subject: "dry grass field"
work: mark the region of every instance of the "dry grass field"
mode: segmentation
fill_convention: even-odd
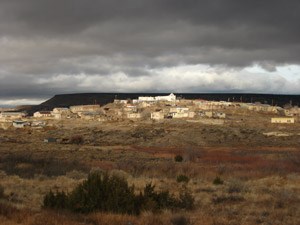
[[[257,114],[246,116],[242,111],[228,113],[228,118],[223,125],[212,125],[178,120],[159,122],[143,121],[95,122],[78,120],[72,121],[52,121],[52,126],[41,129],[14,129],[0,130],[0,224],[13,225],[17,224],[32,225],[77,224],[160,225],[206,224],[204,225],[241,224],[299,225],[300,219],[300,124],[286,125],[270,124],[270,116]],[[140,216],[121,215],[99,212],[88,214],[76,214],[65,211],[50,211],[42,208],[43,196],[50,190],[62,190],[69,192],[86,178],[89,172],[101,170],[126,178],[129,184],[134,184],[136,192],[141,191],[146,184],[153,183],[157,190],[168,190],[176,196],[182,188],[188,189],[195,198],[195,209],[189,211],[175,210],[177,211],[164,210],[160,213],[144,212]],[[49,137],[59,138],[64,141],[57,143],[44,143],[43,139]],[[180,174],[188,177],[188,182],[177,182]],[[183,156],[183,162],[176,162],[173,158],[177,155]],[[273,132],[288,134],[283,136],[275,136]],[[79,136],[82,142],[74,142]],[[214,182],[218,176],[220,182]]]

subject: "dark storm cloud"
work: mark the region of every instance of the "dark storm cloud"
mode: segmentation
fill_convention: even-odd
[[[157,70],[161,68],[185,65],[207,64],[213,66],[240,69],[253,64],[259,64],[263,68],[269,71],[275,71],[278,65],[300,63],[300,2],[295,0],[257,0],[253,1],[231,0],[111,0],[104,1],[98,0],[28,0],[24,1],[14,0],[0,0],[0,96],[24,96],[36,96],[43,92],[49,95],[59,92],[72,92],[90,90],[101,91],[103,86],[99,83],[100,90],[93,88],[87,84],[81,87],[83,77],[93,79],[97,76],[110,78],[112,82],[124,82],[125,79],[154,77]],[[117,85],[110,87],[119,90],[135,90]],[[63,81],[56,80],[64,74]],[[140,86],[151,90],[151,86]],[[206,85],[198,85],[204,89]],[[153,85],[152,90],[157,86]]]
[[[101,1],[97,0],[84,1],[80,0],[65,0],[61,1],[45,0],[29,0],[25,1],[7,0],[2,1],[1,21],[17,27],[17,29],[10,29],[20,31],[19,35],[60,37],[83,38],[88,41],[107,44],[111,47],[115,44],[123,51],[130,51],[133,46],[142,48],[146,52],[145,47],[150,46],[158,55],[163,54],[158,50],[176,52],[176,48],[197,47],[218,47],[226,49],[248,49],[246,50],[281,48],[299,44],[300,21],[300,1],[292,0],[283,1],[279,0],[250,1],[230,0],[150,0],[126,0],[122,1],[114,0]],[[90,29],[95,29],[93,33],[88,33]],[[6,28],[1,32],[6,33]]]

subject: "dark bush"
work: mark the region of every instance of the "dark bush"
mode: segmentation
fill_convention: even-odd
[[[96,210],[103,211],[107,211],[117,213],[126,213],[130,214],[137,213],[136,208],[136,201],[133,187],[129,187],[127,181],[123,178],[115,176],[110,177],[106,174],[103,175],[99,173],[94,173],[89,175],[88,179],[78,186],[70,193],[69,197],[69,201],[70,207],[69,207],[72,211],[84,213],[91,212]]]
[[[77,135],[72,137],[71,136],[70,143],[71,144],[75,144],[80,145],[84,143],[84,138],[81,136]]]
[[[180,192],[179,201],[179,206],[178,208],[186,209],[188,210],[192,210],[194,207],[194,198],[190,192],[186,189],[185,189]]]
[[[212,197],[212,201],[214,204],[218,204],[226,202],[229,203],[229,202],[231,203],[240,202],[245,200],[244,197],[237,195],[223,195],[219,196],[214,196]]]
[[[173,216],[175,217],[171,218],[171,223],[174,225],[190,225],[192,224],[189,218],[185,216],[181,215],[176,215],[178,216]]]
[[[218,176],[213,180],[213,184],[216,185],[222,185],[224,183],[222,179]]]
[[[185,182],[183,183],[188,183],[189,181],[189,177],[188,177],[185,175],[178,175],[176,180],[177,180],[178,183]]]
[[[117,176],[109,176],[108,174],[96,173],[91,173],[87,180],[77,186],[71,193],[67,194],[60,192],[53,193],[52,191],[45,195],[44,200],[44,208],[61,209],[67,209],[73,211],[73,212],[86,213],[97,211],[109,212],[125,214],[138,214],[143,210],[158,211],[164,209],[173,209],[177,208],[192,209],[194,204],[194,198],[186,191],[180,193],[180,197],[176,198],[167,191],[156,192],[154,186],[150,184],[146,185],[142,194],[142,192],[138,195],[134,195],[134,186],[129,186],[126,180]]]
[[[67,197],[66,193],[62,191],[63,192],[56,192],[56,194],[54,194],[50,189],[50,192],[46,194],[46,196],[44,198],[44,207],[47,208],[59,209],[63,209],[67,207]]]
[[[0,218],[4,217],[9,218],[15,218],[16,214],[20,211],[18,209],[14,207],[9,204],[7,204],[0,202]],[[0,220],[0,224],[2,224],[1,222]]]
[[[5,197],[4,192],[4,188],[1,184],[0,186],[0,199]]]
[[[147,184],[144,189],[144,195],[140,195],[141,197],[141,208],[144,210],[148,210],[157,211],[162,209],[166,209],[175,208],[178,206],[178,200],[171,195],[170,195],[169,191],[155,192],[155,186],[150,184]]]
[[[77,161],[69,161],[56,159],[51,157],[49,158],[43,158],[39,157],[29,154],[11,154],[4,157],[0,157],[0,170],[4,171],[9,175],[17,175],[23,178],[33,178],[35,174],[43,175],[48,176],[57,176],[64,175],[70,171],[77,170],[83,172],[88,173],[90,169],[86,165],[82,164]]]
[[[174,158],[175,162],[182,162],[183,161],[183,157],[180,155],[176,155]]]

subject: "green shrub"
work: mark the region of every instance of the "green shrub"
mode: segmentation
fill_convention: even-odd
[[[137,195],[134,194],[134,186],[130,187],[125,179],[117,176],[99,173],[93,173],[89,175],[87,180],[77,186],[71,193],[67,194],[60,192],[53,193],[52,191],[45,195],[44,200],[44,208],[61,209],[67,209],[73,211],[73,212],[86,213],[97,211],[110,212],[124,214],[138,214],[143,210],[158,211],[164,209],[173,209],[178,208],[189,209],[193,208],[194,202],[193,196],[186,192],[181,192],[179,198],[176,198],[167,191],[155,192],[155,186],[148,184],[145,186],[144,191]]]
[[[182,162],[183,161],[183,157],[180,155],[176,155],[174,158],[175,162]]]
[[[188,183],[189,181],[189,177],[188,177],[185,175],[178,175],[176,180],[177,180],[178,183],[185,182],[183,183]]]
[[[222,185],[224,183],[222,179],[218,176],[213,180],[213,184],[216,185]]]

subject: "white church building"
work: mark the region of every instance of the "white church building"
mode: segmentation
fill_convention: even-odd
[[[176,100],[176,94],[175,96],[172,92],[170,95],[166,96],[154,96],[156,97],[147,96],[143,97],[143,96],[138,98],[138,101],[141,102],[149,102],[164,101],[175,102]]]

